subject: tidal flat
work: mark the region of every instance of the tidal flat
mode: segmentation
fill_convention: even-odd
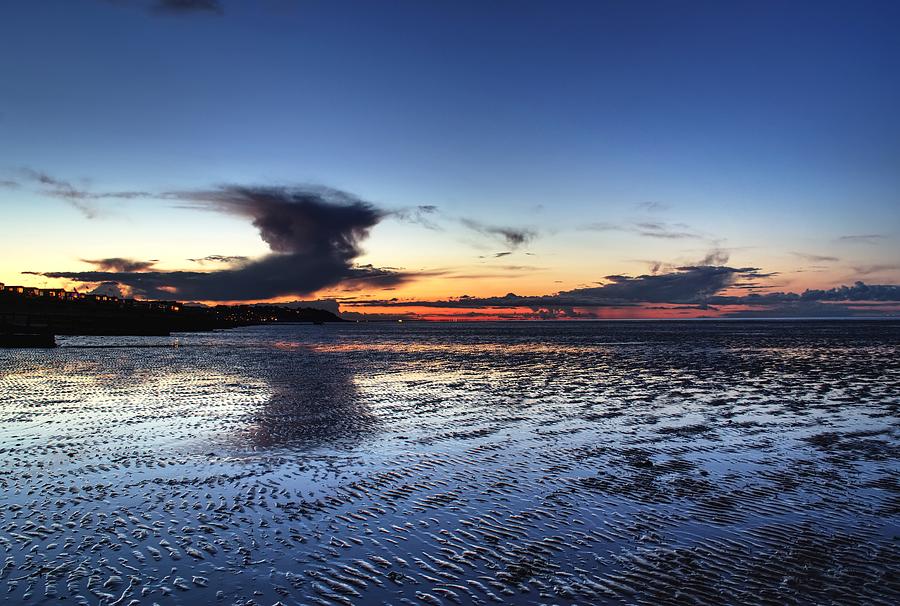
[[[56,350],[0,350],[0,604],[320,604],[898,604],[900,594],[900,321],[693,322],[628,322],[285,325],[163,337],[64,337]]]

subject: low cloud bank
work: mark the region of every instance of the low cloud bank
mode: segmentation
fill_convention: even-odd
[[[595,316],[594,311],[604,308],[633,308],[647,310],[695,310],[717,312],[729,306],[740,306],[740,310],[724,311],[723,315],[738,317],[773,316],[821,316],[875,315],[897,308],[900,303],[900,285],[875,285],[862,282],[826,289],[811,289],[798,293],[787,292],[734,294],[725,293],[759,287],[759,280],[770,276],[757,268],[708,265],[681,266],[667,272],[633,276],[617,275],[605,276],[606,283],[593,287],[579,288],[547,295],[524,296],[513,293],[494,297],[477,297],[465,296],[442,300],[364,300],[349,302],[356,307],[389,307],[461,309],[498,309],[529,308],[539,318],[586,318]]]

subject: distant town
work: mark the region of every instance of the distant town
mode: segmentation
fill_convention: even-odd
[[[220,305],[208,307],[186,304],[176,301],[144,300],[93,293],[0,284],[0,345],[15,346],[37,345],[54,342],[54,335],[168,335],[174,332],[193,332],[272,323],[309,323],[344,322],[341,318],[328,311],[311,308],[292,308],[274,305]]]
[[[43,298],[47,300],[68,301],[81,301],[116,304],[128,307],[163,310],[174,312],[180,311],[182,304],[176,301],[163,301],[131,299],[101,294],[88,294],[75,291],[67,291],[63,289],[48,289],[20,286],[6,285],[0,282],[0,293],[16,296],[35,298]]]

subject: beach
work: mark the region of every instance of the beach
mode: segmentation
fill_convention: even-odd
[[[12,604],[213,604],[894,604],[900,602],[900,425],[900,321],[633,322],[395,323],[266,326],[164,337],[61,337],[55,350],[0,350],[0,602]]]

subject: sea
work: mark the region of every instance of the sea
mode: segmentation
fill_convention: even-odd
[[[644,321],[275,325],[158,337],[60,337],[57,350],[0,350],[0,604],[184,605],[525,604],[900,604],[900,322],[896,321]]]

